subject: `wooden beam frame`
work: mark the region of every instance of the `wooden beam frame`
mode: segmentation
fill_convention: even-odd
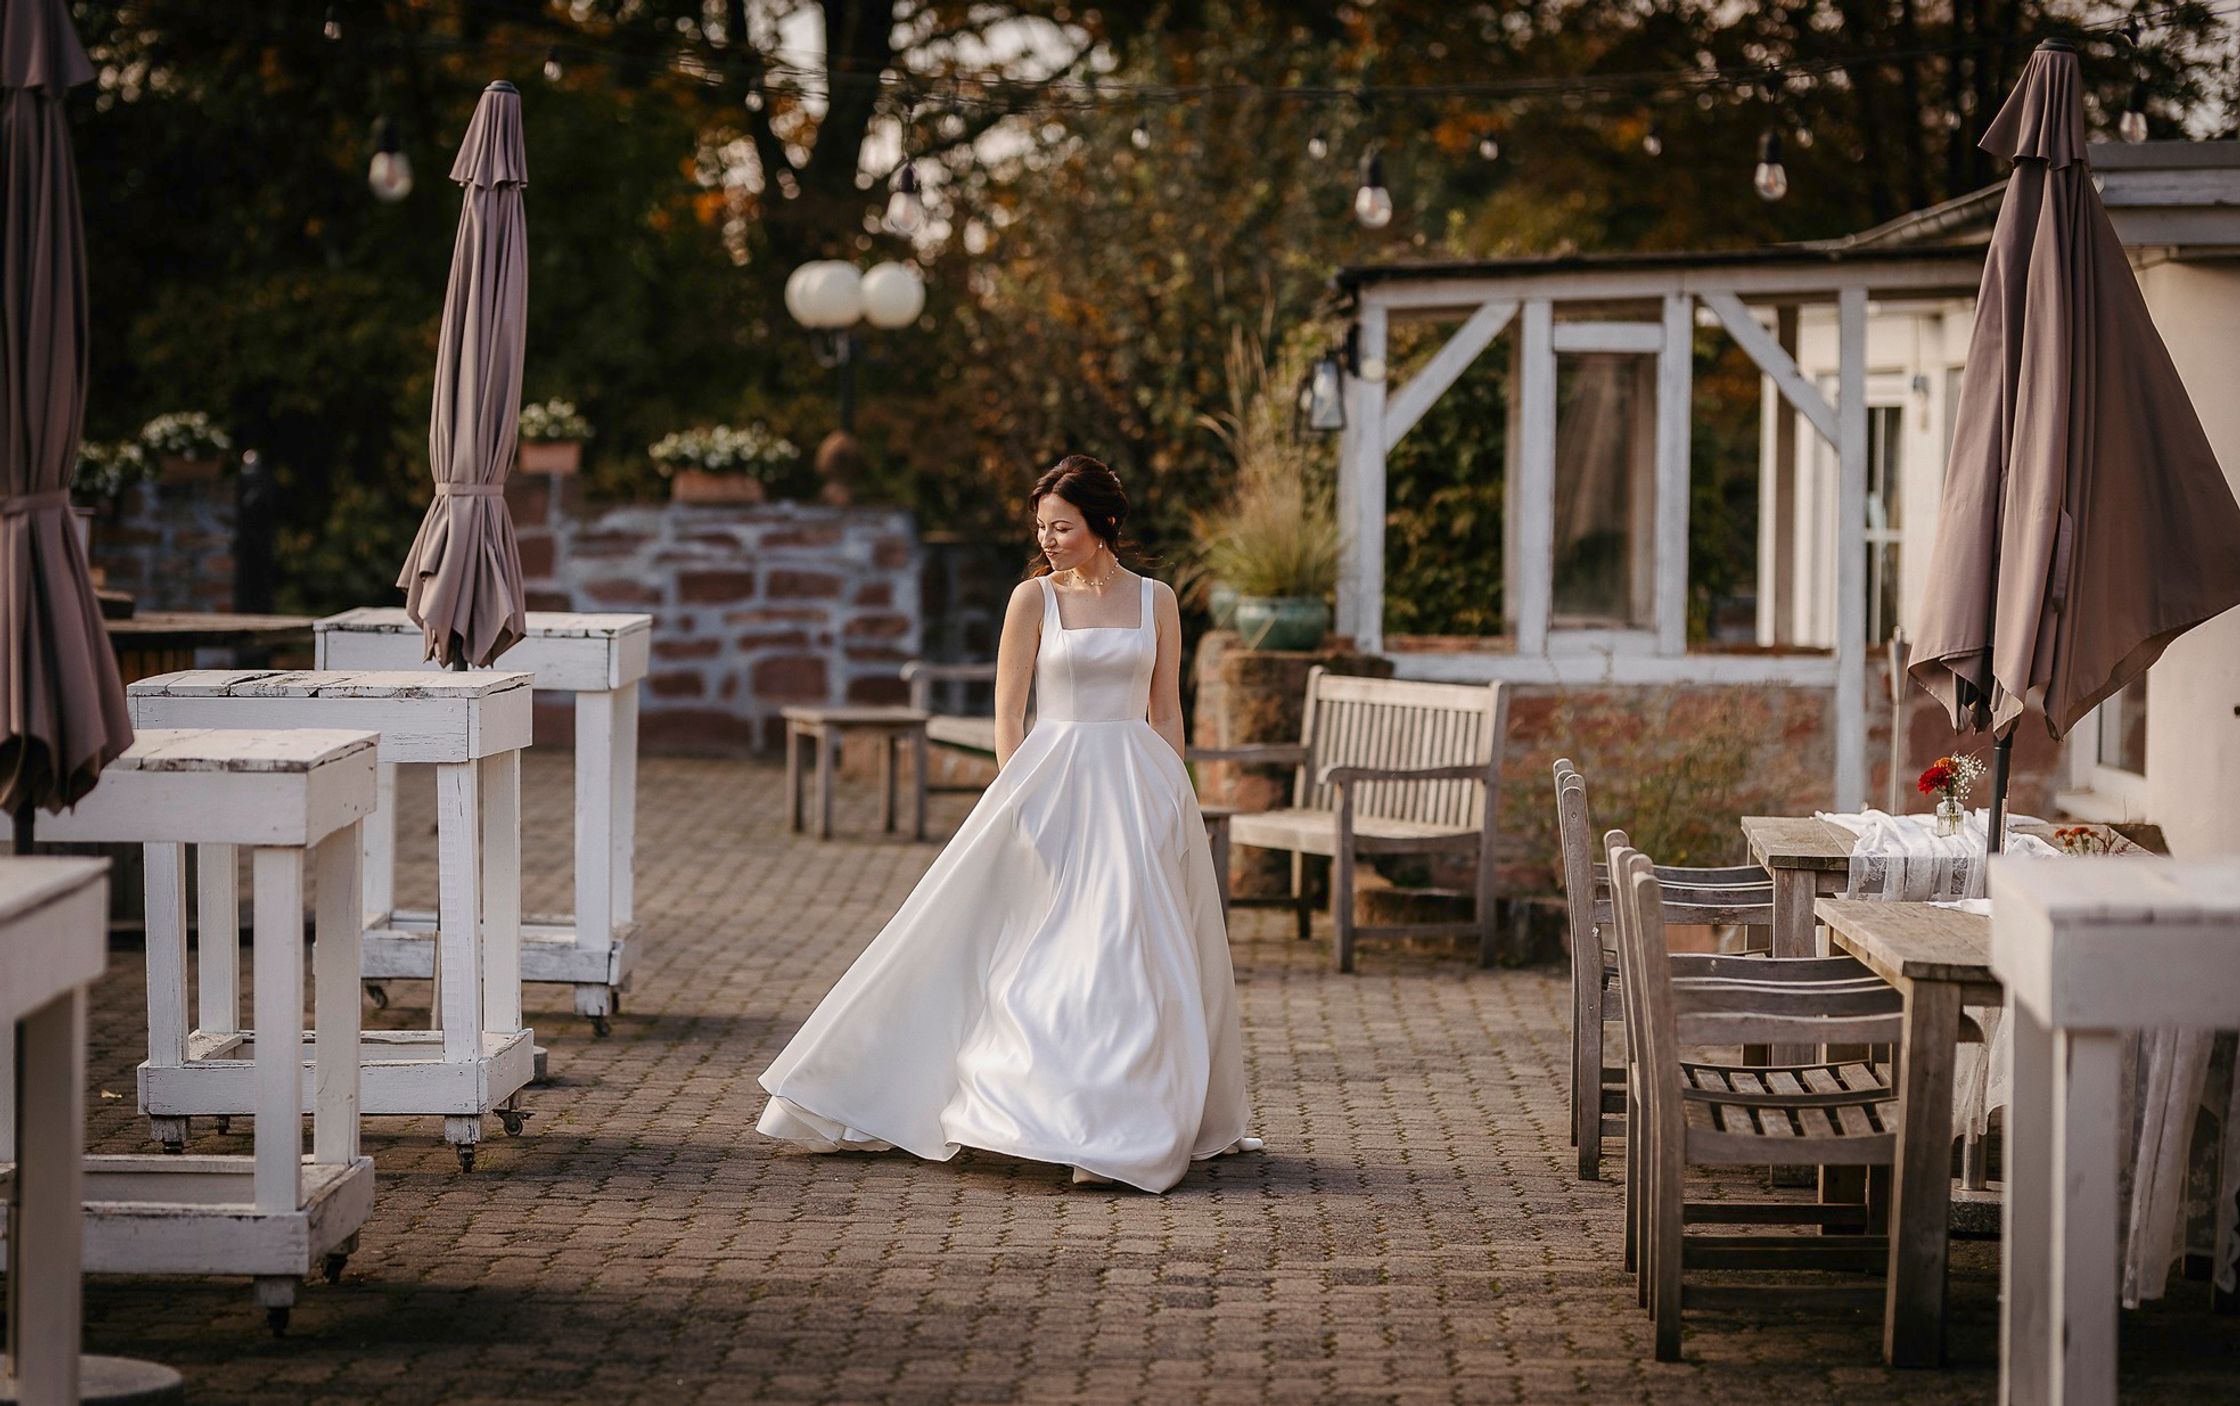
[[[1866,799],[1865,735],[1865,646],[1866,548],[1864,533],[1868,443],[1867,370],[1867,290],[1847,288],[1838,300],[1839,367],[1836,446],[1838,455],[1836,558],[1836,614],[1833,637],[1837,666],[1835,709],[1835,807],[1842,812],[1860,810]]]
[[[1506,516],[1515,523],[1516,591],[1510,610],[1517,651],[1529,655],[1546,654],[1552,603],[1554,511],[1554,468],[1557,424],[1556,367],[1553,339],[1553,304],[1544,297],[1524,303],[1520,344],[1520,378],[1516,422],[1510,427],[1519,449],[1507,490]]]
[[[1556,323],[1553,332],[1554,350],[1562,353],[1657,354],[1665,343],[1662,324],[1654,322],[1576,321]]]
[[[1678,292],[1664,298],[1662,324],[1646,324],[1658,333],[1654,442],[1655,464],[1654,544],[1655,598],[1654,622],[1658,653],[1673,657],[1687,653],[1688,593],[1688,543],[1691,471],[1693,305],[1689,295]]]
[[[1515,300],[1490,300],[1478,307],[1423,368],[1390,397],[1384,420],[1384,450],[1387,455],[1512,320],[1520,304]]]
[[[1838,442],[1837,411],[1802,372],[1792,357],[1734,293],[1706,293],[1702,299],[1741,348],[1778,389],[1784,398],[1833,446]]]

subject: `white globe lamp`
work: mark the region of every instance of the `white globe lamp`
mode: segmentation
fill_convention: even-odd
[[[875,327],[889,330],[904,327],[916,321],[923,310],[925,302],[925,287],[916,270],[907,264],[890,261],[875,265],[861,277],[860,296],[864,318]]]
[[[803,326],[809,326],[809,311],[808,290],[820,265],[814,261],[797,267],[788,277],[784,290],[784,304],[790,316]]]
[[[802,321],[812,328],[836,330],[845,328],[860,320],[862,314],[861,275],[852,265],[836,260],[826,260],[811,266],[816,270],[805,286],[803,301],[808,316]]]

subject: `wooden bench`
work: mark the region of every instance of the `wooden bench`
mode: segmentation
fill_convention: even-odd
[[[925,729],[927,742],[991,763],[996,759],[995,719],[990,715],[948,713],[936,709],[935,687],[943,683],[993,684],[997,668],[993,663],[948,664],[914,661],[902,665],[901,676],[910,689],[910,707],[927,714]],[[983,788],[976,785],[945,783],[928,785],[929,790],[941,792],[975,792]]]
[[[199,670],[160,676],[127,686],[135,727],[249,729],[346,728],[377,733],[380,763],[434,765],[438,792],[438,957],[430,1032],[383,1032],[381,1039],[441,1056],[403,1059],[395,1072],[372,1068],[367,1075],[366,1112],[441,1116],[463,1170],[471,1170],[485,1115],[496,1112],[510,1135],[522,1127],[512,1099],[534,1074],[531,1033],[522,1023],[520,968],[520,751],[531,741],[531,675],[515,671],[253,671]],[[234,855],[223,841],[200,846],[203,903],[228,904]],[[424,941],[388,926],[390,915],[362,904],[369,948]],[[169,1105],[159,1079],[147,1091],[150,1113],[216,1113],[228,1110]],[[215,916],[204,907],[204,928],[222,931],[233,922],[229,908]],[[381,796],[377,809],[388,810],[394,798]]]
[[[1495,952],[1495,864],[1499,772],[1506,724],[1506,698],[1501,685],[1454,685],[1336,675],[1317,667],[1309,672],[1300,743],[1190,749],[1189,760],[1295,766],[1293,801],[1287,808],[1233,814],[1228,823],[1231,844],[1290,852],[1294,856],[1292,896],[1300,938],[1308,936],[1311,918],[1301,857],[1312,854],[1332,858],[1331,900],[1337,970],[1351,972],[1357,938],[1476,935],[1481,965],[1491,965]],[[1468,920],[1360,925],[1354,917],[1354,866],[1361,855],[1437,853],[1474,855],[1473,916]]]
[[[641,950],[634,921],[634,870],[639,684],[648,672],[652,617],[644,614],[529,611],[524,639],[502,657],[505,670],[533,673],[535,689],[574,695],[574,913],[527,915],[522,924],[522,979],[526,982],[570,985],[576,1014],[589,1017],[596,1035],[605,1036]],[[370,823],[365,888],[369,910],[388,915],[384,935],[368,944],[365,980],[428,978],[433,974],[436,914],[396,908],[393,901],[394,814],[386,803]],[[425,658],[422,632],[400,608],[360,608],[316,621],[316,667],[325,670],[438,670]],[[394,764],[383,763],[383,796],[394,794]]]
[[[104,1273],[252,1276],[257,1300],[282,1328],[304,1274],[323,1267],[336,1278],[374,1201],[374,1166],[358,1147],[361,1089],[397,1062],[380,1035],[361,1036],[359,979],[359,822],[375,808],[377,736],[364,730],[278,729],[266,731],[144,729],[76,808],[41,822],[44,838],[79,843],[141,843],[145,848],[148,1058],[139,1069],[141,1105],[169,1152],[182,1152],[189,1115],[255,1115],[252,1156],[99,1156],[86,1160],[86,1267]],[[241,1024],[235,850],[250,848],[254,891],[254,1026]],[[186,852],[192,845],[225,861],[203,869],[199,1023],[188,1022]],[[305,1031],[304,905],[307,872],[315,878],[314,1026]],[[313,1154],[303,1157],[302,1117],[313,1114]]]

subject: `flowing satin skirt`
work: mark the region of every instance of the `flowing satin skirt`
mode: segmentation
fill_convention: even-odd
[[[1248,1115],[1233,974],[1204,823],[1181,760],[1146,722],[1040,720],[905,903],[759,1079],[772,1096],[757,1125],[762,1133],[820,1151],[898,1147],[927,1159],[947,1159],[965,1146],[1075,1167],[1147,1190],[1162,1191],[1179,1182],[1191,1160],[1219,1154],[1245,1134]]]

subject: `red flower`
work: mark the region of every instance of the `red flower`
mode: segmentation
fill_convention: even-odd
[[[1918,790],[1924,795],[1941,793],[1951,786],[1956,778],[1948,759],[1939,759],[1922,773],[1917,784]]]

